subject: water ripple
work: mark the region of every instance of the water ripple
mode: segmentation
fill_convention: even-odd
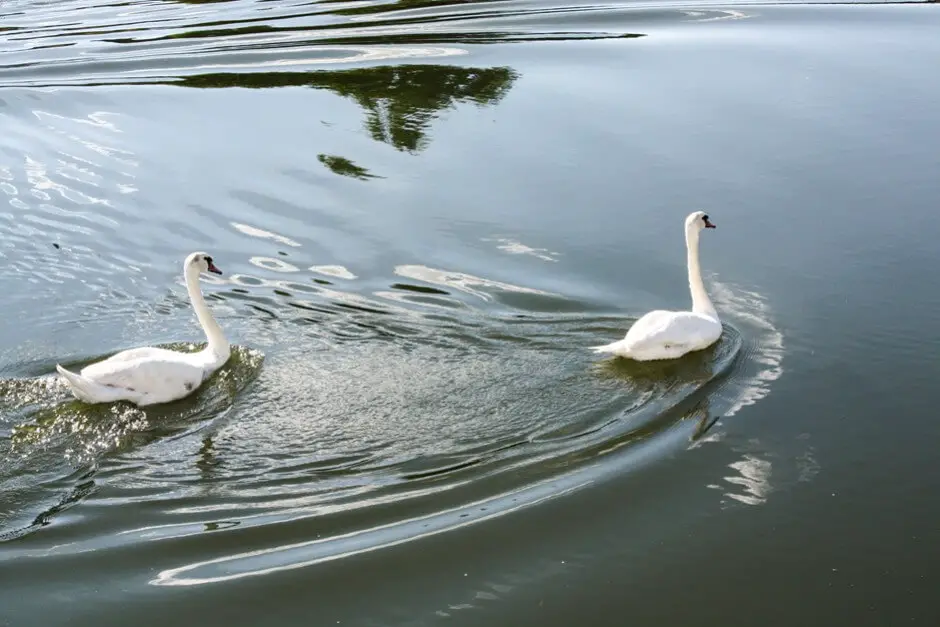
[[[505,103],[524,75],[512,66],[483,63],[483,44],[615,40],[632,47],[664,25],[747,16],[744,12],[521,2],[386,2],[89,4],[76,2],[0,4],[5,38],[0,44],[0,117],[6,130],[0,169],[0,282],[13,288],[7,311],[30,320],[31,338],[11,337],[0,386],[0,489],[13,503],[0,514],[0,540],[11,541],[2,559],[76,553],[112,547],[207,539],[182,563],[162,568],[153,585],[194,585],[295,568],[386,547],[473,524],[582,488],[604,472],[633,468],[710,439],[714,415],[728,416],[766,396],[783,370],[784,341],[765,299],[753,291],[718,284],[716,303],[728,321],[720,344],[675,362],[645,364],[596,358],[584,348],[622,331],[630,317],[567,292],[544,277],[510,267],[515,263],[566,272],[569,256],[536,243],[542,235],[488,225],[470,240],[500,261],[488,271],[452,253],[435,232],[414,234],[394,204],[423,172],[414,167],[431,150],[431,131],[454,113],[486,116]],[[51,376],[55,362],[82,363],[129,346],[199,338],[179,271],[185,252],[209,249],[226,274],[202,279],[207,301],[238,347],[231,363],[193,398],[163,409],[83,406]],[[765,502],[780,471],[757,446],[729,464],[721,488],[726,498],[753,505]],[[286,128],[279,109],[265,109],[272,92],[298,103]],[[242,534],[250,547],[233,554],[229,538]],[[257,530],[276,526],[286,534],[275,541]],[[328,101],[344,106],[321,115],[319,105]],[[80,501],[80,514],[60,515]]]
[[[201,72],[319,64],[370,63],[417,58],[425,59],[465,54],[464,46],[514,42],[635,38],[643,35],[618,28],[629,26],[635,19],[611,20],[618,13],[607,7],[562,5],[546,6],[515,4],[513,9],[496,2],[492,10],[480,10],[481,2],[388,2],[289,4],[265,6],[260,1],[224,3],[194,11],[192,7],[168,2],[114,12],[110,4],[95,8],[81,2],[82,22],[69,19],[78,2],[30,6],[30,15],[0,7],[8,31],[3,51],[5,61],[0,67],[0,85],[50,85],[105,84],[166,81],[168,76],[180,77]],[[577,26],[582,30],[558,30],[562,25]],[[588,16],[582,20],[574,19],[578,13]]]

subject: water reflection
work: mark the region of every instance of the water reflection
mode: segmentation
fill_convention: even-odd
[[[548,295],[548,293],[541,290],[515,285],[471,275],[466,273],[443,270],[420,265],[400,265],[395,268],[395,274],[403,277],[436,285],[448,287],[480,298],[484,300],[489,300],[493,297],[484,290],[498,290],[538,295]]]
[[[363,180],[368,180],[374,178],[382,178],[370,173],[367,169],[357,165],[347,158],[335,155],[328,155],[320,153],[316,158],[333,172],[338,175]]]
[[[784,336],[781,330],[777,327],[771,307],[763,295],[750,289],[713,280],[710,287],[714,302],[721,314],[748,330],[751,340],[745,347],[749,365],[747,373],[725,391],[732,404],[725,415],[730,416],[766,397],[770,392],[772,383],[782,377],[785,348]]]
[[[428,515],[398,521],[361,530],[322,537],[316,539],[233,554],[163,570],[148,583],[157,586],[195,586],[260,576],[307,567],[407,543],[474,525],[552,499],[559,498],[587,484],[583,481],[559,490],[553,481],[543,481],[534,485]]]
[[[517,240],[503,237],[496,238],[483,238],[482,241],[487,242],[495,242],[497,249],[509,254],[518,255],[528,255],[549,262],[558,262],[559,252],[554,252],[544,248],[537,248],[529,246]]]
[[[286,236],[269,231],[258,227],[235,222],[230,223],[235,229],[244,234],[262,239],[268,239],[292,247],[301,247],[300,243]]]
[[[401,10],[414,10],[424,8],[438,8],[465,4],[467,0],[393,0],[388,2],[374,2],[365,5],[335,10],[336,14],[354,15],[373,14]],[[501,0],[480,0],[474,2],[475,6],[501,2]],[[344,0],[326,0],[332,3],[340,3]]]
[[[348,280],[353,280],[358,277],[348,269],[341,265],[314,265],[307,269],[313,272],[336,278]]]
[[[445,111],[460,103],[472,103],[482,106],[493,106],[503,99],[520,74],[508,67],[470,68],[448,65],[398,65],[336,71],[221,73],[188,76],[170,84],[199,88],[222,88],[235,87],[261,89],[278,87],[303,86],[326,90],[351,99],[366,111],[366,128],[374,140],[386,143],[401,151],[415,153],[424,149],[428,143],[427,134],[432,121]],[[341,158],[325,156],[332,164],[322,161],[335,172]]]
[[[764,503],[772,489],[770,481],[772,466],[770,461],[749,454],[737,461],[729,464],[729,468],[733,470],[738,474],[724,477],[725,481],[734,486],[738,486],[743,490],[740,492],[725,491],[724,496],[748,505],[756,505]]]

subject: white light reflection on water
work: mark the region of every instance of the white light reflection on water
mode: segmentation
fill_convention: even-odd
[[[582,482],[559,491],[554,481],[546,481],[516,492],[491,497],[461,507],[330,538],[319,539],[212,559],[162,571],[149,584],[160,586],[190,586],[221,582],[301,568],[394,546],[440,534],[481,522],[559,497],[588,485],[590,481]],[[202,576],[179,576],[193,572],[197,575],[201,571],[206,573]],[[520,501],[515,505],[500,507],[505,502]]]

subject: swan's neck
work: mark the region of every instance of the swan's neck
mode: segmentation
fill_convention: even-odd
[[[707,315],[717,319],[717,313],[705,289],[701,275],[699,260],[699,233],[693,230],[686,233],[686,239],[688,259],[688,274],[692,303],[692,312]]]
[[[226,361],[230,354],[230,346],[220,327],[212,315],[206,303],[200,287],[198,271],[186,271],[186,281],[188,294],[197,317],[207,337],[208,345],[205,350],[222,362]]]

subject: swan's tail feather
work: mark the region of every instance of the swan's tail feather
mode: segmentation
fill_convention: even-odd
[[[609,344],[591,347],[589,349],[596,353],[610,353],[626,357],[629,356],[629,350],[625,340],[620,340]]]
[[[97,383],[70,371],[58,364],[57,363],[56,369],[66,382],[74,395],[79,400],[90,404],[119,400],[122,394],[121,389],[105,386]]]

